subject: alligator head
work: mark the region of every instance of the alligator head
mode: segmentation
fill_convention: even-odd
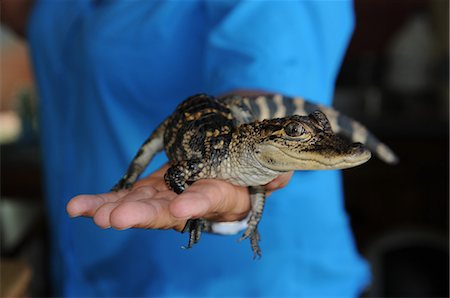
[[[300,116],[296,115],[288,117],[266,120],[259,122],[259,130],[258,139],[255,143],[254,156],[264,167],[277,171],[308,170],[331,169],[340,169],[352,167],[359,165],[367,161],[371,157],[371,153],[359,143],[352,143],[345,140],[334,134],[327,118],[321,111],[316,111],[308,116]]]

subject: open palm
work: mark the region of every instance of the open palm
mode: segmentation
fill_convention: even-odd
[[[250,201],[247,188],[233,185],[224,181],[212,179],[205,179],[195,182],[179,195],[168,189],[163,177],[168,167],[167,165],[159,170],[137,182],[131,190],[122,190],[118,192],[112,192],[90,195],[80,195],[71,199],[67,205],[67,212],[71,217],[82,216],[92,217],[95,223],[100,227],[105,228],[112,227],[118,229],[135,228],[158,229],[174,229],[180,231],[184,228],[187,220],[191,218],[204,218],[215,221],[233,221],[245,218],[250,209]],[[267,185],[266,190],[271,191],[283,187],[290,179],[292,172],[279,177]]]

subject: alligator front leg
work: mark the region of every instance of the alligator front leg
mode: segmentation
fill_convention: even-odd
[[[247,228],[244,233],[239,240],[250,238],[251,247],[254,254],[254,258],[261,257],[261,250],[259,246],[260,236],[257,228],[262,216],[263,211],[266,197],[264,188],[261,186],[257,186],[253,187],[249,187],[249,190],[251,202],[251,214],[249,219]]]
[[[201,234],[204,229],[206,225],[206,220],[202,219],[189,219],[186,224],[182,232],[184,233],[185,232],[189,231],[189,238],[188,245],[184,246],[182,247],[186,249],[190,248],[200,240]]]
[[[165,180],[168,187],[178,194],[180,194],[187,188],[189,184],[197,180],[198,180],[198,174],[202,171],[201,162],[191,161],[184,161],[170,167],[167,171],[165,175]],[[182,248],[190,248],[200,240],[201,233],[204,229],[206,225],[206,220],[202,219],[189,219],[186,224],[182,232],[186,232],[189,231],[189,238],[188,245]]]

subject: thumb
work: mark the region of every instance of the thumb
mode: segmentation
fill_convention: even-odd
[[[232,221],[242,219],[247,214],[250,209],[250,202],[247,188],[233,185],[225,181],[208,179],[204,179],[196,182],[190,186],[181,194],[170,203],[169,210],[174,217],[186,219],[191,218],[204,218],[216,221]]]
[[[270,182],[265,186],[266,191],[271,192],[284,187],[288,184],[293,174],[292,170],[291,172],[285,173],[279,176]]]

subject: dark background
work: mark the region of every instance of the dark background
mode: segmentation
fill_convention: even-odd
[[[449,182],[448,79],[448,1],[359,0],[355,2],[357,27],[339,77],[335,105],[348,114],[364,123],[399,155],[400,163],[395,166],[389,166],[374,158],[365,165],[344,172],[346,204],[359,250],[371,263],[375,281],[365,296],[425,297],[438,296],[448,297],[449,266],[448,249]]]
[[[448,218],[449,212],[449,111],[448,0],[357,0],[355,4],[356,18],[356,29],[338,79],[335,101],[335,107],[363,123],[398,154],[401,163],[392,167],[374,158],[364,165],[344,172],[346,204],[359,251],[368,259],[372,266],[374,282],[363,295],[369,297],[448,297],[449,289]],[[39,142],[37,135],[34,93],[24,45],[1,34],[1,112],[15,111],[21,124],[21,132],[16,139],[3,142],[1,148],[1,214],[0,227],[2,264],[12,264],[23,279],[28,281],[28,295],[43,296],[49,293],[47,262],[48,245],[40,175]],[[10,223],[8,214],[15,218]]]

